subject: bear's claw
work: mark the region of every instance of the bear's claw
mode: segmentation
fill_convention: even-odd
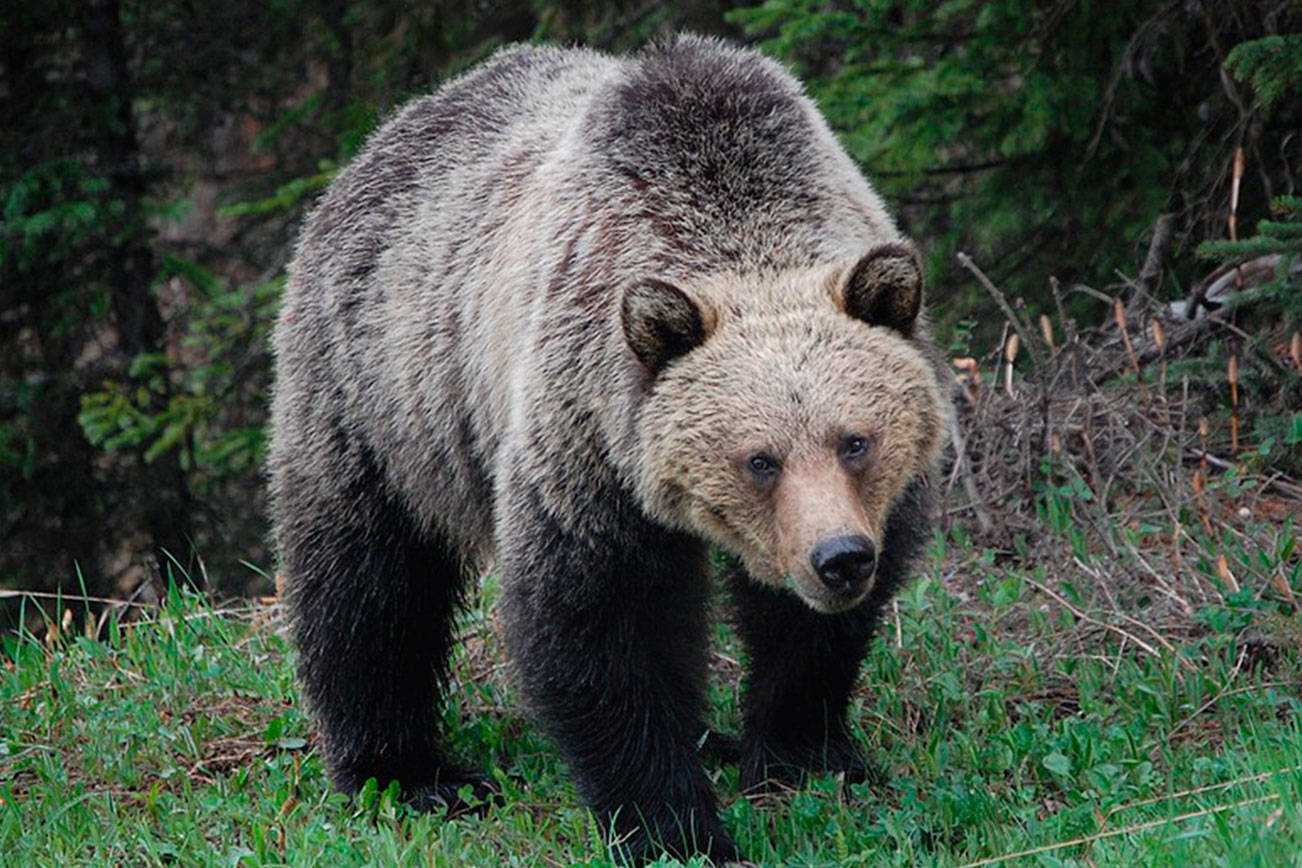
[[[500,797],[499,787],[493,779],[481,773],[463,770],[449,771],[445,770],[436,778],[435,782],[402,790],[401,800],[417,811],[431,813],[446,809],[448,817],[463,816],[482,816]],[[469,793],[464,792],[469,787]]]
[[[806,783],[811,776],[825,774],[843,774],[848,784],[866,783],[873,785],[883,783],[887,777],[882,769],[865,758],[847,737],[832,739],[820,745],[778,746],[765,743],[751,744],[744,747],[740,770],[740,790],[747,795],[762,795],[776,790],[796,788]]]
[[[618,855],[618,859],[626,864],[636,866],[658,859],[666,853],[681,860],[686,860],[696,855],[704,855],[715,865],[743,865],[748,864],[718,818],[711,818],[702,823],[703,828],[697,828],[685,833],[679,825],[671,822],[657,832],[648,833],[646,829],[639,829],[626,838],[615,843],[612,848]]]

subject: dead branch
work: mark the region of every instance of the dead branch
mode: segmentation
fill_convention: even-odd
[[[992,297],[1018,335],[1031,357],[1034,370],[1038,373],[1043,370],[1043,359],[1040,348],[1032,339],[1032,332],[1015,312],[1004,295],[965,252],[959,251],[956,255],[958,262],[973,275]]]
[[[1184,316],[1191,320],[1199,316],[1200,307],[1212,312],[1219,308],[1225,297],[1232,292],[1258,285],[1273,278],[1281,262],[1280,254],[1270,254],[1241,263],[1227,263],[1214,270],[1193,287],[1186,299],[1184,307]]]
[[[1168,213],[1160,216],[1154,225],[1153,234],[1143,266],[1137,280],[1138,284],[1148,296],[1153,297],[1160,284],[1163,271],[1163,263],[1172,242],[1174,226],[1174,215]]]

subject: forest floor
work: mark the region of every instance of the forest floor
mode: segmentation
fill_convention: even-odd
[[[736,767],[709,765],[726,824],[753,862],[764,865],[1053,866],[1302,866],[1302,652],[1285,634],[1297,627],[1296,616],[1260,617],[1262,595],[1203,603],[1183,635],[1159,631],[1158,619],[1118,617],[1114,595],[1090,581],[1117,566],[1086,551],[1070,577],[975,545],[956,528],[938,533],[918,580],[901,596],[870,653],[851,717],[869,755],[889,774],[886,783],[857,786],[826,776],[799,790],[757,801],[738,794]],[[581,806],[554,751],[520,713],[493,625],[491,578],[467,617],[447,714],[454,749],[497,775],[504,797],[482,816],[452,819],[412,813],[386,793],[365,792],[355,800],[331,793],[293,682],[292,662],[275,603],[221,609],[192,594],[176,592],[159,612],[133,622],[88,618],[84,631],[48,622],[45,638],[7,639],[0,665],[0,862],[7,866],[457,866],[614,864],[594,820]],[[717,631],[709,722],[733,730],[738,717],[739,652],[728,628]],[[1294,569],[1292,522],[1267,527],[1275,552],[1251,554],[1263,569]],[[1204,556],[1209,580],[1218,572],[1215,556]],[[53,614],[79,605],[70,601],[44,607]],[[1058,543],[1070,551],[1069,526]]]

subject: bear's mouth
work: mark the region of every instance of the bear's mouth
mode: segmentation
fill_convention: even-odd
[[[787,572],[783,572],[779,586],[799,597],[805,604],[818,613],[832,615],[848,611],[858,606],[867,598],[875,583],[875,577],[855,588],[853,592],[838,592],[831,589],[815,576]]]
[[[766,559],[761,561],[743,554],[740,559],[750,580],[759,584],[791,593],[812,610],[821,614],[832,615],[850,610],[861,604],[872,591],[876,577],[857,587],[851,592],[838,592],[830,588],[812,572],[784,569],[777,563]]]

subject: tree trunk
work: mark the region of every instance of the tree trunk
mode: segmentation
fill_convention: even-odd
[[[92,146],[110,184],[108,197],[121,207],[116,236],[105,252],[103,277],[108,290],[110,307],[118,332],[119,348],[128,361],[141,354],[166,351],[166,327],[150,285],[157,271],[143,204],[147,188],[133,114],[132,85],[119,0],[84,0],[82,21],[87,63],[87,82],[97,114]],[[147,463],[140,452],[130,458],[128,495],[137,501],[128,505],[136,515],[164,575],[172,558],[187,566],[190,559],[191,497],[176,451],[169,451]],[[168,398],[163,393],[151,410],[160,411]]]

